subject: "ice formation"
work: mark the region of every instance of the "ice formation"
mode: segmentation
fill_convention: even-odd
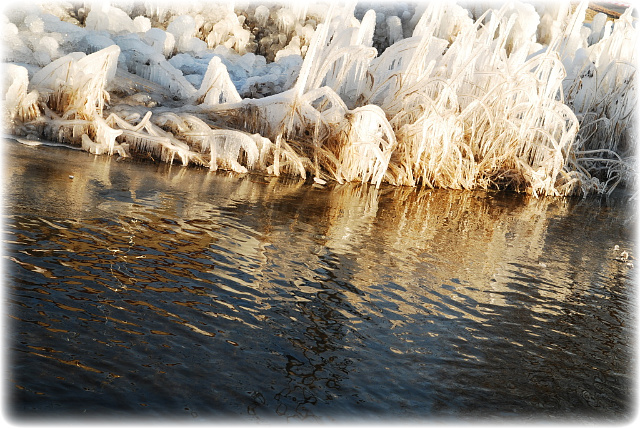
[[[501,6],[470,3],[466,8],[449,2],[376,4],[300,2],[238,5],[201,3],[175,5],[168,3],[49,3],[7,6],[2,13],[4,46],[3,120],[6,131],[18,136],[49,139],[79,147],[93,154],[132,156],[235,171],[310,176],[319,184],[331,180],[468,189],[507,188],[543,196],[610,192],[618,184],[634,185],[635,135],[637,21],[631,8],[613,22],[601,13],[585,24],[587,4],[510,2]]]
[[[241,98],[230,79],[226,66],[221,63],[220,57],[213,57],[209,63],[208,67],[200,87],[195,95],[197,102],[207,106],[212,106],[216,104],[233,103],[241,102]]]

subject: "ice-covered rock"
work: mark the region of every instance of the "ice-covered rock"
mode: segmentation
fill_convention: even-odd
[[[135,29],[135,26],[133,21],[126,12],[119,8],[111,6],[105,2],[94,3],[85,21],[85,29],[97,31],[104,30],[116,33],[121,32],[129,32]]]
[[[120,59],[121,64],[131,72],[161,85],[168,89],[175,97],[185,99],[195,95],[195,89],[191,83],[186,79],[181,71],[177,69],[168,62],[163,54],[159,52],[157,48],[149,45],[141,40],[138,34],[132,33],[115,37],[114,40],[121,49],[122,53]]]
[[[42,33],[44,30],[44,23],[40,17],[36,15],[30,14],[25,17],[24,22],[25,26],[27,30],[33,33]]]
[[[104,33],[90,31],[81,39],[77,46],[80,51],[87,53],[92,53],[106,48],[116,43],[109,37],[103,34]]]
[[[41,66],[44,66],[48,64],[53,60],[57,59],[60,55],[59,50],[59,46],[57,42],[54,38],[48,36],[44,36],[39,40],[37,45],[34,48],[34,58],[37,64]]]
[[[3,25],[2,39],[3,45],[7,48],[2,51],[3,60],[8,62],[25,63],[30,63],[34,61],[33,55],[32,51],[19,36],[19,31],[16,25],[12,22],[8,22]]]
[[[133,20],[134,30],[139,33],[145,33],[151,29],[151,22],[149,18],[144,16],[136,16]]]
[[[189,15],[182,15],[175,18],[167,27],[167,32],[172,34],[174,36],[176,49],[180,52],[191,52],[196,53],[204,50],[207,48],[207,44],[203,41],[195,37],[198,28],[195,18]]]
[[[223,19],[214,24],[206,38],[207,47],[213,48],[222,45],[230,49],[234,49],[237,53],[242,54],[246,53],[251,38],[251,34],[248,29],[243,28],[242,22],[245,22],[233,12],[229,12]]]
[[[143,36],[143,40],[157,51],[164,55],[166,58],[170,57],[173,53],[175,46],[175,38],[173,34],[169,32],[163,30],[159,28],[151,28],[145,32],[145,35]]]

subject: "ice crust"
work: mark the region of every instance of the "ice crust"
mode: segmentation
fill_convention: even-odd
[[[569,3],[511,3],[489,7],[475,2],[464,7],[450,3],[282,3],[233,5],[196,2],[192,4],[105,2],[77,5],[54,3],[13,6],[2,11],[4,76],[3,119],[8,132],[33,138],[47,138],[79,146],[91,153],[141,157],[235,171],[313,176],[316,182],[331,180],[454,188],[509,188],[538,195],[562,195],[610,192],[619,182],[634,184],[637,22],[630,9],[613,23],[600,13],[588,24],[583,24],[587,3],[580,3],[573,12]]]

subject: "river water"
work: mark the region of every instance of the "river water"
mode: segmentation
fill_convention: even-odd
[[[330,184],[323,187],[289,179],[224,173],[172,165],[134,162],[57,147],[29,146],[5,139],[3,267],[6,411],[17,420],[64,418],[199,420],[282,421],[307,418],[326,420],[465,420],[483,417],[511,420],[627,420],[635,416],[634,348],[635,303],[633,230],[636,219],[628,195],[618,191],[611,198],[540,199],[504,192],[477,192]]]

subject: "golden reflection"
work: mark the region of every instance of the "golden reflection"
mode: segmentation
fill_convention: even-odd
[[[99,373],[104,373],[99,370],[84,364],[80,361],[76,359],[74,360],[66,360],[49,355],[39,353],[35,352],[31,352],[31,354],[41,357],[55,360],[63,364],[73,366],[92,372]]]
[[[411,297],[437,290],[438,294],[456,301],[463,286],[464,302],[457,308],[470,318],[481,321],[482,317],[474,308],[480,305],[506,305],[505,297],[511,290],[513,280],[535,283],[549,281],[561,271],[592,272],[596,269],[615,271],[621,267],[612,257],[603,259],[600,266],[593,266],[593,261],[587,258],[573,260],[570,246],[558,250],[556,242],[547,243],[547,233],[551,224],[562,224],[564,218],[580,209],[579,205],[590,202],[548,198],[538,199],[523,195],[496,193],[388,188],[379,189],[369,186],[351,185],[337,186],[327,195],[327,200],[315,219],[302,218],[298,221],[315,223],[317,240],[311,243],[289,232],[297,228],[293,223],[285,230],[271,230],[266,239],[294,249],[291,256],[311,271],[325,267],[324,260],[333,253],[339,255],[341,272],[348,271],[350,276],[345,279],[356,289],[374,294],[380,278],[388,278],[387,283],[379,286],[400,285],[399,295],[394,300],[399,314],[409,314],[425,310],[419,303],[413,304]],[[540,287],[540,295],[562,300],[577,292],[574,287]],[[345,296],[357,308],[365,310],[360,294],[346,292]],[[313,203],[307,192],[300,199],[303,205]],[[399,268],[388,271],[396,263]]]

